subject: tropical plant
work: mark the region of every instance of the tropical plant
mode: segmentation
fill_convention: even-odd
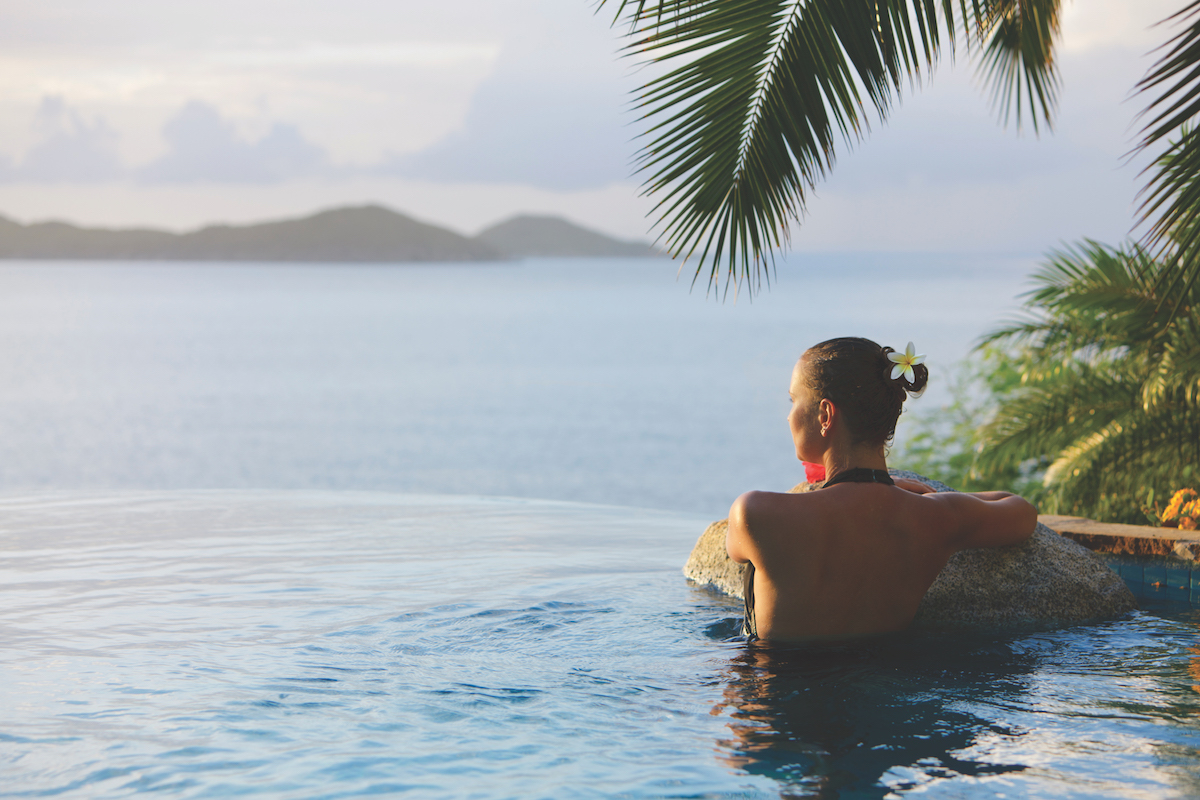
[[[1040,477],[1046,466],[1041,460],[1007,466],[984,477],[979,472],[976,464],[982,444],[980,433],[981,427],[994,418],[1000,405],[1020,389],[1021,373],[1017,357],[997,345],[987,345],[978,349],[973,356],[952,367],[946,377],[951,401],[936,409],[919,408],[915,413],[906,412],[897,431],[896,442],[888,458],[889,463],[901,468],[910,469],[964,491],[1005,489],[1030,497],[1041,493]]]
[[[1166,299],[1163,277],[1172,268],[1134,244],[1117,250],[1091,241],[1058,253],[1034,277],[1040,286],[1029,295],[1029,318],[989,335],[984,344],[1006,344],[1020,374],[1020,386],[999,400],[994,417],[978,431],[978,452],[972,466],[978,481],[1001,480],[1039,463],[1046,465],[1039,501],[1044,513],[1076,514],[1109,521],[1146,522],[1145,510],[1191,480],[1200,461],[1200,286],[1193,284],[1184,295]],[[1174,316],[1155,311],[1168,300],[1177,309]]]
[[[660,219],[662,242],[678,257],[698,256],[697,277],[708,262],[710,287],[719,284],[721,263],[726,263],[726,283],[752,290],[758,281],[769,278],[775,252],[784,245],[790,225],[803,215],[807,194],[833,166],[838,139],[849,145],[862,138],[868,126],[867,105],[883,121],[906,83],[921,81],[942,55],[961,45],[974,54],[1001,117],[1038,126],[1050,124],[1059,87],[1053,49],[1059,32],[1061,0],[612,0],[618,22],[629,26],[630,48],[666,70],[642,87],[641,104],[651,124],[637,162]],[[1171,290],[1188,289],[1200,274],[1200,166],[1200,141],[1190,134],[1164,144],[1200,111],[1200,0],[1192,0],[1173,20],[1184,27],[1138,87],[1153,95],[1139,149],[1165,146],[1175,158],[1170,164],[1156,162],[1145,191],[1146,248],[1183,268],[1167,272]]]

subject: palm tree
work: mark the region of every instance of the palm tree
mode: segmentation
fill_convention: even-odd
[[[1118,250],[1090,242],[1055,255],[1034,277],[1039,284],[1026,304],[1033,316],[990,335],[984,345],[1007,344],[1021,372],[1021,387],[1002,398],[993,420],[982,429],[974,469],[982,482],[1012,476],[1021,464],[1047,464],[1039,504],[1044,512],[1076,514],[1112,521],[1145,522],[1142,509],[1200,476],[1200,293],[1200,286],[1193,285],[1186,295],[1162,296],[1168,285],[1162,278],[1173,269],[1136,245]],[[1174,316],[1155,312],[1168,301],[1177,309]]]
[[[803,216],[807,194],[833,166],[838,142],[854,144],[868,128],[867,105],[883,121],[907,81],[919,82],[943,54],[961,45],[976,56],[1002,120],[1028,121],[1036,130],[1052,121],[1059,84],[1053,51],[1059,31],[1061,0],[613,0],[618,21],[629,26],[630,49],[667,69],[643,87],[640,102],[651,124],[637,162],[647,193],[657,197],[662,241],[676,257],[699,257],[697,276],[708,261],[710,286],[717,287],[724,262],[728,282],[752,291],[763,278],[769,281],[773,256],[785,243],[789,224]],[[1171,147],[1175,169],[1156,167],[1148,179],[1142,211],[1148,226],[1144,247],[1180,266],[1164,276],[1186,292],[1200,274],[1200,170],[1200,141],[1183,134]],[[1140,149],[1160,147],[1200,110],[1200,0],[1192,0],[1174,19],[1184,30],[1164,47],[1163,56],[1138,87],[1157,96],[1148,108]]]

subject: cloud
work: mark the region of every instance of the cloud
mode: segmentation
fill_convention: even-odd
[[[319,173],[328,166],[328,157],[323,148],[308,141],[294,125],[276,123],[265,136],[255,142],[243,139],[229,122],[213,107],[200,101],[190,101],[164,125],[163,134],[169,147],[166,154],[138,170],[138,177],[150,183],[188,183],[209,182],[243,184],[248,183],[272,183]]]
[[[601,187],[630,177],[629,160],[635,148],[619,114],[620,97],[591,87],[552,85],[549,81],[533,84],[500,76],[488,81],[480,90],[470,110],[463,128],[427,149],[411,155],[392,158],[381,166],[379,173],[437,181],[521,184],[557,190],[575,190]]]
[[[506,42],[492,75],[479,84],[462,127],[434,145],[415,153],[393,156],[369,172],[440,182],[516,184],[563,191],[599,188],[630,178],[630,161],[636,150],[628,109],[633,81],[621,75],[625,65],[614,55],[617,47],[609,30],[593,27],[589,37],[581,36],[578,9],[569,9],[570,14],[545,4],[537,6],[546,17],[537,32],[515,35]]]
[[[168,146],[166,154],[140,168],[131,168],[122,163],[117,150],[118,134],[100,117],[89,122],[59,96],[44,96],[33,120],[39,136],[19,161],[0,153],[0,183],[65,184],[107,183],[133,177],[147,183],[200,183],[251,184],[274,183],[321,174],[329,170],[328,156],[323,148],[307,140],[295,125],[275,123],[264,136],[252,142],[244,138],[213,106],[192,100],[167,121],[162,132]]]
[[[0,174],[11,180],[46,183],[72,182],[77,183],[103,182],[121,177],[125,172],[117,153],[117,135],[101,117],[89,123],[76,111],[69,108],[62,97],[48,96],[43,98],[35,116],[35,125],[41,137],[27,152],[19,164],[4,171],[4,164],[0,163]]]

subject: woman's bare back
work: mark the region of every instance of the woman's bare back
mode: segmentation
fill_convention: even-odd
[[[964,548],[1016,544],[1028,538],[1036,522],[1036,510],[1023,499],[1006,493],[960,494],[917,494],[899,487],[875,483],[846,483],[803,494],[752,492],[739,497],[731,509],[726,548],[735,560],[754,564],[753,613],[756,636],[766,639],[789,640],[865,635],[901,630],[910,624],[925,593],[953,553]]]

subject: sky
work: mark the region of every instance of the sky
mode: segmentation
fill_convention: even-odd
[[[620,56],[621,33],[611,27],[611,6],[597,13],[593,0],[263,0],[7,0],[0,12],[0,214],[24,222],[55,218],[105,227],[149,225],[184,230],[215,222],[246,222],[300,215],[335,206],[376,202],[468,234],[516,213],[554,213],[625,239],[653,237],[653,200],[643,196],[630,168],[642,123],[631,101],[648,72],[635,58]],[[855,148],[842,147],[833,175],[818,187],[790,240],[795,251],[882,251],[1038,254],[1086,236],[1115,244],[1134,226],[1140,164],[1127,159],[1143,102],[1131,92],[1171,29],[1153,25],[1180,8],[1182,0],[1064,0],[1061,104],[1052,133],[1000,125],[966,51],[946,60]]]

